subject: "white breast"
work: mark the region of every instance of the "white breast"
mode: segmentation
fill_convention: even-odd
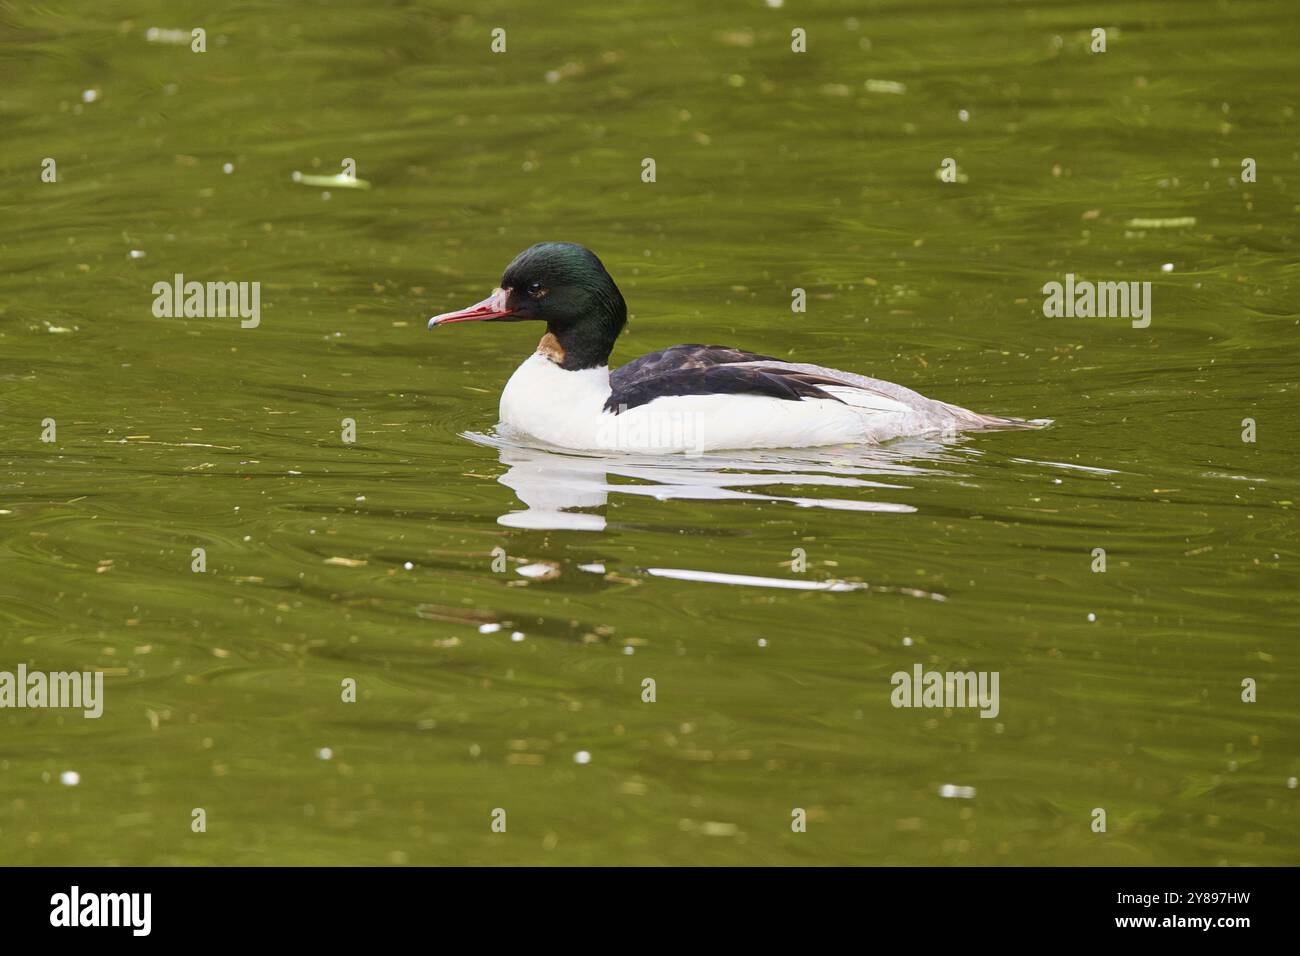
[[[597,432],[602,416],[602,408],[610,393],[608,366],[571,372],[562,368],[540,353],[534,353],[519,366],[508,381],[501,395],[499,414],[502,423],[551,444],[574,449],[597,450],[604,447],[597,443]]]

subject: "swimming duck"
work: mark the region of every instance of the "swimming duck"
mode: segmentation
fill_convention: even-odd
[[[564,449],[669,453],[727,449],[811,447],[850,443],[880,443],[897,437],[978,429],[1035,427],[1038,423],[983,414],[923,396],[900,385],[831,368],[789,361],[728,347],[696,344],[678,345],[645,355],[611,371],[608,366],[613,347],[628,318],[624,298],[598,257],[583,245],[546,241],[527,248],[508,265],[497,288],[483,302],[430,318],[428,328],[473,321],[543,321],[547,328],[535,352],[520,365],[507,382],[500,399],[500,423],[508,429]]]

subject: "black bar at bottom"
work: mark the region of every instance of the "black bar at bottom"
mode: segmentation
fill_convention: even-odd
[[[502,935],[517,934],[545,945],[566,938],[575,942],[606,926],[670,943],[678,927],[697,943],[703,936],[735,942],[755,935],[770,943],[772,933],[809,934],[808,942],[843,929],[862,942],[903,932],[916,941],[1070,940],[1099,937],[1178,943],[1201,939],[1218,945],[1278,935],[1292,929],[1293,869],[461,869],[313,869],[273,868],[192,869],[10,868],[0,895],[0,919],[7,943],[38,936],[42,942],[197,942],[205,944],[270,940],[336,945],[351,940],[373,946],[395,934],[436,943],[443,936],[482,932],[481,943],[499,943]],[[590,935],[590,942],[619,939]]]

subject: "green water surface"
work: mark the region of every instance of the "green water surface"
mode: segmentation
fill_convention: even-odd
[[[1297,9],[1285,2],[923,2],[368,3],[10,2],[0,3],[0,670],[103,670],[106,710],[97,721],[67,710],[0,709],[0,862],[31,864],[1293,864],[1300,861],[1296,471],[1300,268],[1297,264]],[[523,324],[424,329],[427,316],[483,298],[515,252],[542,239],[581,242],[602,255],[633,313],[614,363],[675,343],[706,341],[863,372],[984,412],[1053,419],[1051,428],[852,448],[663,459],[575,456],[504,443],[494,433],[499,390],[540,332]],[[1043,317],[1042,285],[1065,276],[1152,283],[1152,321]],[[1000,712],[892,707],[890,674],[923,668],[1000,674]],[[152,286],[179,273],[192,280],[261,282],[261,320],[154,317]],[[370,189],[311,185],[291,175],[334,176],[348,157]],[[148,30],[206,29],[206,53]],[[777,586],[835,580],[869,586],[829,592]],[[1093,27],[1107,29],[1105,53],[1090,52]],[[935,174],[952,157],[958,182]]]

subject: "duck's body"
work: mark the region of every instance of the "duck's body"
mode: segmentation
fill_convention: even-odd
[[[901,386],[819,366],[783,362],[745,353],[726,363],[725,374],[711,374],[701,367],[675,364],[682,351],[696,354],[733,351],[716,346],[679,346],[649,355],[611,371],[605,366],[569,372],[540,350],[523,362],[507,382],[500,401],[500,423],[552,445],[571,449],[668,453],[728,449],[823,446],[844,443],[877,443],[902,436],[980,428],[1021,426],[1022,422],[985,416],[927,398]],[[827,384],[808,385],[805,394],[789,398],[771,394],[794,389],[814,379]],[[672,392],[695,386],[701,389],[684,395]],[[653,363],[658,373],[649,372],[638,363]]]
[[[507,382],[500,401],[501,424],[555,446],[580,450],[674,453],[723,449],[825,446],[844,443],[877,443],[903,436],[987,428],[1031,427],[1032,422],[984,415],[928,398],[896,384],[830,368],[789,362],[721,346],[681,345],[645,355],[610,372],[607,362],[614,340],[627,319],[622,297],[593,253],[572,244],[548,243],[527,249],[510,266],[493,296],[471,308],[431,318],[429,327],[458,321],[545,319],[549,328],[534,354],[524,361]]]

